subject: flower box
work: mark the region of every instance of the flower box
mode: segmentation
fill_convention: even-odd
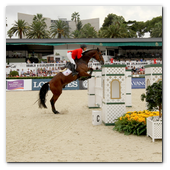
[[[147,136],[150,136],[150,138],[151,136],[153,143],[155,139],[162,139],[162,118],[159,118],[159,116],[154,116],[152,117],[148,117],[147,120]]]

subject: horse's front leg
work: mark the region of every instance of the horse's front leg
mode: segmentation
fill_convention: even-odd
[[[79,76],[80,74],[80,80],[85,80],[90,79],[92,74],[93,70],[92,68],[88,68],[87,70],[87,72],[81,72],[80,72]],[[89,70],[90,72],[91,73],[87,73]],[[84,78],[81,78],[82,77]]]
[[[90,75],[92,75],[93,69],[92,68],[88,68],[88,71],[90,71]],[[90,76],[90,78],[91,78],[91,77]]]

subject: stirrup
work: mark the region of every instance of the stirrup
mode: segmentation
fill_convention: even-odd
[[[73,71],[72,72],[73,77],[74,75],[78,75],[78,71],[77,73],[75,70]]]

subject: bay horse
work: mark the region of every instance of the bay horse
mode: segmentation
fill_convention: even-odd
[[[44,84],[41,88],[39,92],[39,108],[47,108],[46,103],[45,105],[46,99],[46,95],[48,91],[49,87],[53,94],[53,95],[50,101],[53,113],[55,114],[59,114],[60,113],[56,110],[54,105],[57,100],[61,94],[62,93],[62,89],[69,83],[78,79],[81,77],[87,77],[83,79],[83,80],[91,78],[91,75],[93,70],[92,68],[88,68],[88,63],[91,58],[93,58],[100,62],[101,66],[102,65],[104,64],[104,60],[101,52],[99,48],[95,49],[94,49],[86,51],[83,54],[82,52],[82,57],[79,59],[75,60],[77,66],[76,70],[78,73],[78,74],[73,76],[72,74],[66,76],[62,73],[60,72],[56,75],[48,82]],[[90,74],[86,72],[90,71]]]

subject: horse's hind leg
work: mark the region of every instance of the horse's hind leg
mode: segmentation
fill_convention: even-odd
[[[53,95],[50,101],[53,113],[55,114],[59,114],[59,113],[55,108],[55,103],[61,94],[62,91],[54,94]]]

